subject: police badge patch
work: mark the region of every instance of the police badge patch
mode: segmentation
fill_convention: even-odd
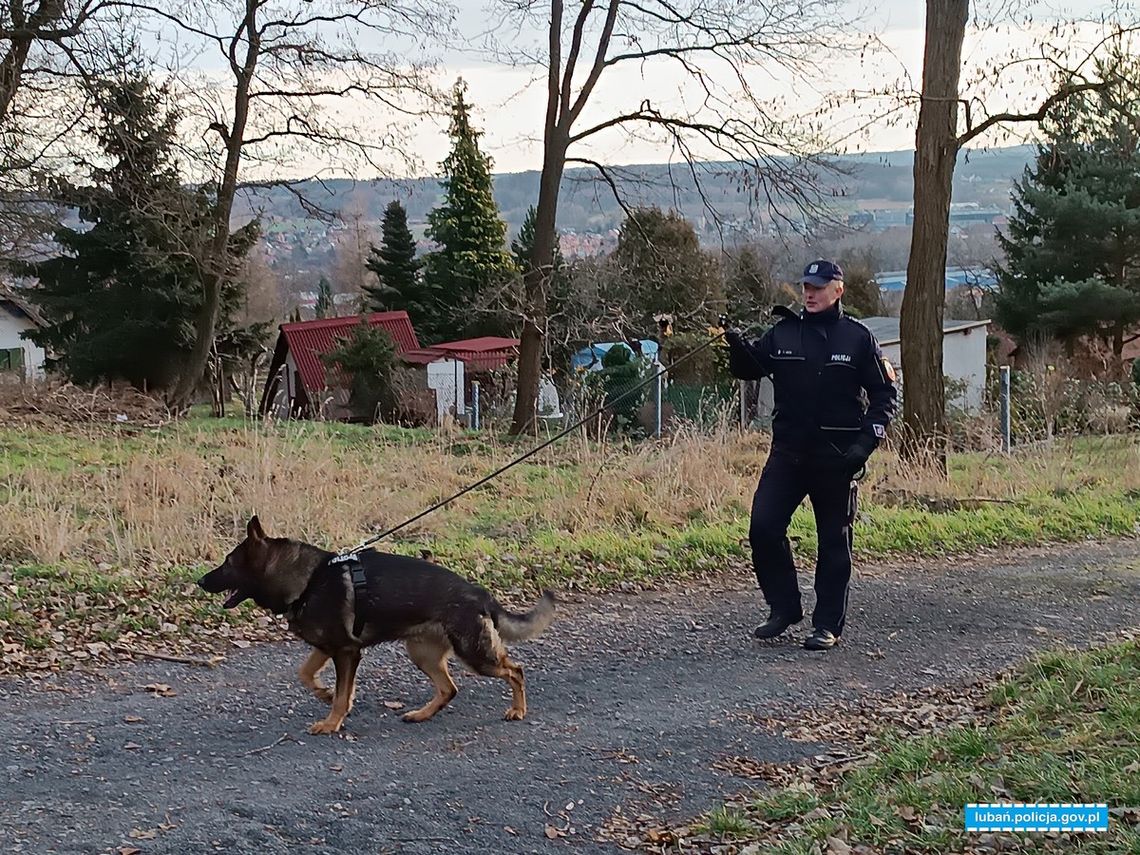
[[[886,435],[886,431],[884,426],[879,424],[873,424],[873,430],[876,436],[880,439],[885,439]]]
[[[895,382],[896,376],[893,366],[887,357],[882,356],[881,361],[885,375],[891,382]]]

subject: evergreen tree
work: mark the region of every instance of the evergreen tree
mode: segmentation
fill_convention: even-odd
[[[437,308],[428,291],[428,285],[419,274],[424,262],[416,258],[416,243],[407,223],[407,211],[397,199],[386,206],[382,222],[382,239],[380,247],[372,246],[366,267],[377,275],[378,285],[365,287],[367,309],[372,311],[407,310],[414,327],[418,330],[428,325]]]
[[[511,242],[511,251],[518,270],[524,273],[530,266],[531,262],[530,258],[534,242],[537,211],[533,204],[528,209],[527,213],[517,235]],[[554,250],[554,275],[557,276],[565,267],[565,261],[560,249],[560,243],[556,234]]]
[[[317,301],[315,307],[315,318],[326,318],[333,315],[333,298],[331,285],[327,278],[322,275],[319,280],[318,285]]]
[[[629,314],[642,329],[652,329],[654,315],[671,314],[678,322],[710,324],[725,307],[724,290],[716,258],[703,251],[692,225],[679,214],[649,207],[633,210],[622,225],[613,258],[628,281]]]
[[[1064,110],[1044,127],[1045,136],[1034,163],[1015,186],[1014,208],[1007,235],[997,235],[1006,257],[998,269],[1000,292],[996,301],[996,316],[1001,325],[1023,341],[1041,336],[1058,338],[1070,347],[1082,336],[1098,336],[1108,341],[1117,357],[1121,355],[1126,331],[1140,321],[1140,122],[1119,105],[1140,103],[1140,88],[1132,76],[1129,94],[1108,93],[1071,99]]]
[[[513,259],[506,245],[507,227],[500,215],[493,193],[490,159],[479,150],[479,133],[471,126],[468,105],[464,99],[465,86],[461,80],[455,87],[450,130],[452,151],[442,164],[444,199],[428,216],[428,237],[439,247],[425,257],[424,277],[427,292],[433,297],[438,308],[422,326],[423,338],[433,341],[486,331],[486,323],[481,324],[472,309],[481,308],[517,275]]]
[[[179,115],[164,108],[168,92],[153,85],[135,64],[129,64],[116,79],[95,82],[92,93],[98,109],[94,134],[106,165],[87,167],[88,184],[78,186],[59,180],[54,200],[73,209],[90,228],[74,229],[61,225],[54,237],[63,254],[40,262],[18,265],[17,273],[37,278],[38,285],[24,291],[49,322],[46,327],[27,333],[28,338],[56,355],[52,365],[78,384],[120,379],[154,392],[172,388],[194,341],[194,320],[203,300],[200,264],[213,202],[207,190],[188,190],[182,185],[173,152]],[[234,321],[245,286],[236,280],[241,261],[259,234],[256,222],[232,235],[227,283],[223,290],[219,336],[236,333]]]
[[[349,393],[349,404],[354,416],[371,422],[378,417],[383,420],[393,418],[396,410],[396,395],[393,384],[393,375],[396,364],[396,347],[389,333],[382,328],[370,325],[362,319],[353,329],[350,336],[339,338],[335,347],[321,357],[332,382],[337,382],[336,372],[340,373],[340,381],[345,384]]]

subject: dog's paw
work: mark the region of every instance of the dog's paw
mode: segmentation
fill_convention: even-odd
[[[523,720],[527,712],[512,706],[505,712],[504,719],[508,721],[516,721]]]
[[[343,722],[325,719],[312,724],[309,729],[309,734],[318,735],[332,734],[338,732]]]
[[[319,699],[327,704],[331,704],[334,698],[334,693],[333,689],[326,687],[315,687],[313,690],[313,694]]]
[[[404,722],[413,723],[420,723],[426,721],[431,718],[433,714],[422,710],[416,710],[405,714],[401,717]]]

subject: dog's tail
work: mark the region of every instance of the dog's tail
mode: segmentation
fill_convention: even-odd
[[[537,637],[551,625],[555,616],[555,597],[552,591],[546,590],[537,604],[526,614],[513,613],[499,607],[495,615],[497,631],[504,641],[522,641]]]

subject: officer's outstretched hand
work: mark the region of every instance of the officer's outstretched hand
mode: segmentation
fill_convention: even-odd
[[[865,466],[877,444],[872,438],[865,434],[861,434],[853,443],[844,455],[844,463],[853,476]]]
[[[725,341],[730,347],[737,348],[743,346],[744,342],[741,332],[737,329],[731,328],[725,331],[724,336]]]

